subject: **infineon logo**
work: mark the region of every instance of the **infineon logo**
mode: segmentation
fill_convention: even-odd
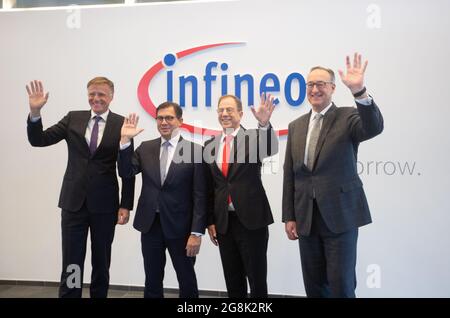
[[[302,104],[306,95],[306,85],[305,78],[299,73],[293,72],[287,76],[284,82],[280,82],[280,77],[273,73],[268,73],[263,76],[259,83],[255,83],[254,76],[248,73],[242,74],[228,74],[227,71],[229,66],[227,62],[219,62],[212,60],[206,63],[202,76],[188,75],[175,75],[173,69],[187,56],[197,53],[202,53],[213,48],[224,47],[230,47],[234,45],[245,44],[244,42],[229,42],[223,43],[210,44],[187,49],[174,54],[166,54],[163,59],[152,66],[143,76],[138,86],[138,97],[142,106],[152,117],[156,119],[156,106],[150,97],[149,86],[156,75],[161,72],[165,72],[162,76],[165,80],[166,93],[167,101],[175,101],[184,107],[188,104],[195,108],[199,107],[199,94],[204,94],[205,107],[211,107],[215,102],[211,98],[213,89],[220,90],[220,95],[231,94],[241,97],[243,90],[247,90],[247,100],[243,100],[243,104],[254,105],[255,99],[258,103],[260,93],[268,93],[275,95],[284,94],[284,98],[290,106],[296,107]],[[188,123],[183,123],[183,128],[193,133],[200,133],[204,135],[216,135],[219,131],[201,127],[197,127]],[[179,101],[174,100],[174,85],[175,81],[179,89]],[[234,81],[234,91],[229,91],[228,84],[231,80]],[[276,132],[280,135],[287,135],[287,129],[281,129]],[[186,97],[189,91],[192,99],[187,104]],[[255,96],[255,87],[258,87],[259,95]],[[294,96],[293,87],[298,93]],[[280,103],[277,98],[276,103]]]

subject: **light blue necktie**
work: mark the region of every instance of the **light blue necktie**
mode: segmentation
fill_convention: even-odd
[[[160,171],[161,181],[161,185],[163,185],[166,177],[166,170],[168,158],[168,148],[170,145],[169,141],[165,141],[162,145],[162,151],[160,159]]]

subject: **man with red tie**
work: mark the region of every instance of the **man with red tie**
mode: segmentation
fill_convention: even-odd
[[[208,232],[213,243],[219,247],[228,295],[232,298],[247,298],[247,279],[250,286],[250,297],[255,298],[267,297],[267,261],[268,225],[273,223],[272,213],[261,179],[262,159],[278,153],[278,140],[269,122],[274,106],[273,97],[262,94],[260,106],[251,108],[253,114],[258,121],[258,129],[246,129],[240,125],[243,113],[241,100],[234,95],[225,95],[220,98],[218,104],[218,120],[222,127],[222,133],[205,143],[204,158],[209,167],[210,195],[208,214]]]

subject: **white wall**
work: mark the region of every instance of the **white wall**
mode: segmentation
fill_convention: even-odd
[[[199,122],[207,128],[218,128],[214,109],[202,107],[202,75],[208,61],[226,62],[229,66],[228,72],[214,71],[217,76],[251,73],[257,82],[268,71],[277,74],[283,84],[287,75],[296,71],[306,76],[310,67],[320,64],[335,69],[344,68],[344,56],[358,50],[369,60],[366,85],[379,105],[385,119],[385,130],[382,135],[361,145],[359,155],[361,174],[375,223],[360,229],[358,256],[358,295],[365,297],[446,297],[450,295],[449,214],[448,194],[450,170],[447,164],[450,146],[447,99],[450,22],[448,18],[450,4],[447,0],[424,1],[377,1],[375,11],[368,1],[254,1],[241,1],[153,4],[125,7],[88,8],[70,12],[64,9],[0,12],[0,36],[3,40],[0,52],[0,87],[3,118],[0,130],[2,138],[0,210],[0,279],[58,281],[60,268],[60,210],[56,207],[67,158],[65,143],[43,149],[33,148],[28,144],[26,135],[27,97],[24,84],[33,79],[41,79],[51,96],[42,113],[45,127],[55,123],[70,110],[88,109],[85,87],[87,80],[98,75],[108,76],[116,83],[116,94],[110,109],[121,114],[136,112],[141,116],[140,125],[146,129],[137,139],[137,143],[157,136],[155,121],[140,105],[136,94],[138,83],[145,72],[167,54],[206,44],[239,41],[245,44],[204,51],[178,61],[172,68],[176,76],[194,74],[199,80],[200,105],[196,111],[188,104],[185,110],[185,122]],[[270,228],[268,281],[270,294],[304,295],[297,242],[287,241],[281,221],[282,166],[286,138],[281,138],[280,155],[273,167],[277,173],[263,176],[276,221]],[[117,227],[112,260],[111,283],[142,286],[144,279],[139,234],[130,225]],[[196,267],[200,290],[225,290],[218,250],[205,238]],[[288,106],[281,92],[280,103],[272,118],[276,128],[286,128],[290,121],[309,110],[306,102],[298,108]],[[165,74],[164,70],[151,82],[150,95],[157,104],[165,99]],[[334,100],[339,105],[350,105],[354,102],[347,89],[339,81]],[[165,287],[178,287],[174,271],[168,263]],[[256,124],[248,110],[243,123],[250,128]],[[401,172],[399,166],[408,163],[414,172]],[[213,104],[220,94],[216,83]],[[140,193],[140,178],[137,179],[136,196]],[[86,274],[91,275],[88,256]]]

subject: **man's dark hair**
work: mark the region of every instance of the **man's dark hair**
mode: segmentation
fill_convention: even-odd
[[[178,119],[182,118],[183,111],[182,109],[177,103],[173,102],[164,102],[158,106],[156,110],[156,115],[162,109],[170,108],[171,107],[174,109],[176,116]]]

